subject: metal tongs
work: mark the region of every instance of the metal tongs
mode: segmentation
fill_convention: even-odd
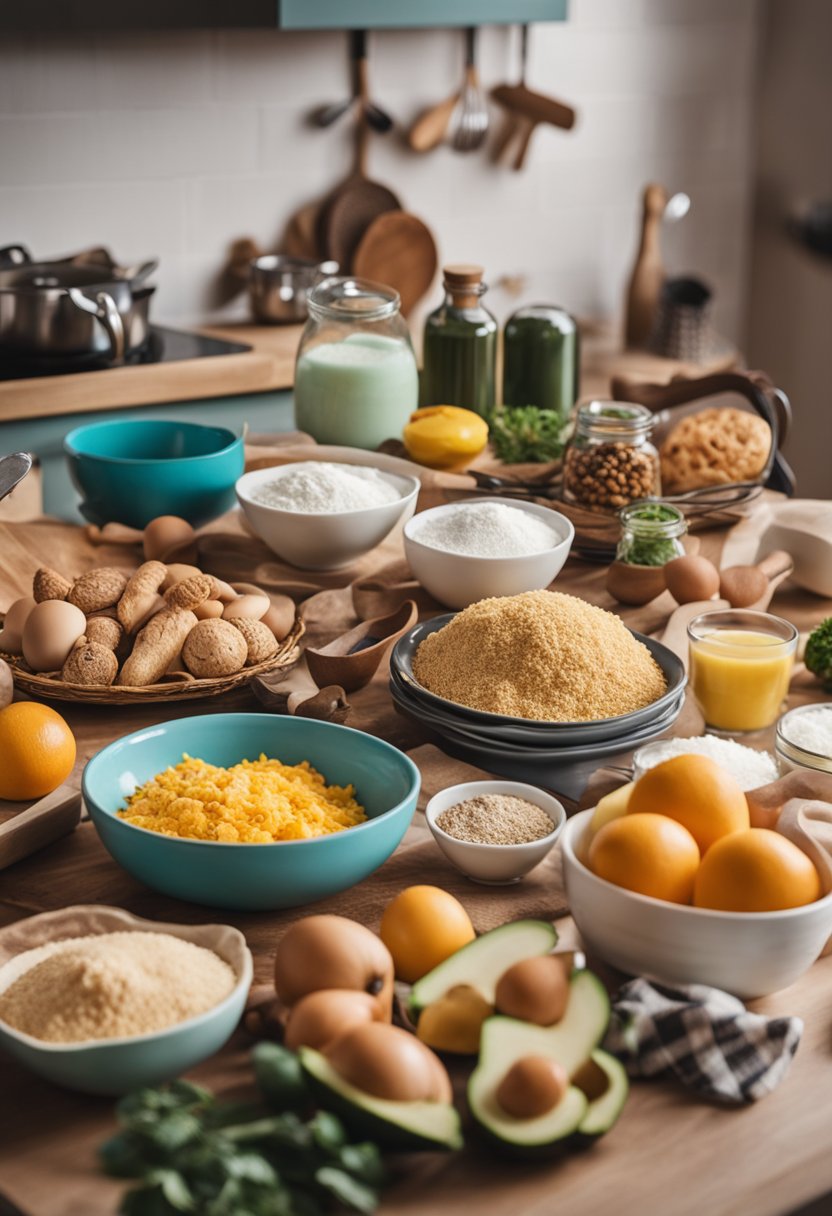
[[[678,505],[685,515],[702,516],[729,510],[742,506],[758,497],[764,489],[762,483],[745,481],[716,486],[701,487],[679,494],[658,496],[648,500],[663,504]],[[522,498],[533,497],[556,501],[561,499],[561,476],[559,472],[546,474],[539,479],[523,479],[504,477],[470,468],[467,472],[475,481],[478,489]]]

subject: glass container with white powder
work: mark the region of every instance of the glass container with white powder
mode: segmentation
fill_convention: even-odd
[[[776,727],[775,751],[781,771],[785,773],[799,768],[832,773],[832,702],[810,704],[794,708],[781,716]]]
[[[389,438],[399,438],[408,419],[418,404],[418,370],[407,326],[400,313],[398,293],[389,288],[360,279],[332,277],[315,286],[308,298],[309,317],[300,340],[295,372],[295,421],[298,428],[314,437],[320,443],[374,449]]]

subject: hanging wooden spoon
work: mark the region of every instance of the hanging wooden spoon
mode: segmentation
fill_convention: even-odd
[[[451,118],[460,100],[460,95],[458,90],[445,100],[424,111],[416,118],[407,135],[407,143],[412,150],[421,153],[427,152],[436,148],[443,142],[447,133]]]

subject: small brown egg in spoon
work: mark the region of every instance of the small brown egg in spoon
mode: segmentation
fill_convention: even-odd
[[[679,604],[710,600],[718,591],[720,584],[719,572],[712,562],[703,556],[695,555],[685,555],[672,560],[664,566],[665,581],[667,589]]]

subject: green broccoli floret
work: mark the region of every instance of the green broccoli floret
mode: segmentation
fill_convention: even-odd
[[[832,691],[832,617],[825,620],[812,631],[807,641],[804,658],[806,668],[821,679],[827,691]]]

